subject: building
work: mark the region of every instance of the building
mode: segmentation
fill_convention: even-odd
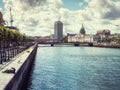
[[[109,42],[109,37],[111,34],[110,30],[106,29],[102,30],[97,31],[96,35],[94,35],[94,41],[97,42]]]
[[[96,35],[97,33],[97,35],[101,35],[105,37],[107,37],[111,34],[110,30],[106,29],[102,30],[97,31]]]
[[[71,42],[76,42],[76,38],[74,37],[78,34],[69,34],[68,32],[67,37],[68,40],[66,41]]]
[[[108,37],[111,38],[120,38],[120,34],[112,34]]]
[[[93,42],[93,35],[89,34],[83,35],[76,34],[78,35],[72,36],[74,35],[69,35],[68,38],[68,42]]]
[[[3,27],[4,23],[3,16],[1,12],[0,13],[0,25],[2,25]]]
[[[82,26],[79,32],[79,34],[72,34],[74,35],[70,34],[68,36],[68,42],[93,42],[93,35],[89,34],[86,34],[85,28],[84,27],[82,23]]]
[[[63,37],[63,23],[60,21],[56,21],[54,25],[54,41],[57,42],[61,42],[61,41]]]

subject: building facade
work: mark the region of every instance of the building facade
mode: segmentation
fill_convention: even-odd
[[[82,26],[79,32],[79,34],[70,35],[69,33],[68,38],[68,42],[93,42],[93,35],[89,34],[86,34],[85,28],[84,27],[82,23]]]
[[[60,21],[56,21],[54,25],[54,41],[57,42],[61,42],[61,41],[63,37],[63,23]]]
[[[73,36],[69,35],[68,38],[68,42],[93,42],[93,35],[89,34],[85,35],[78,35],[80,34]]]
[[[106,29],[102,30],[97,31],[96,35],[94,35],[94,41],[97,42],[109,42],[109,37],[111,34],[110,30]]]

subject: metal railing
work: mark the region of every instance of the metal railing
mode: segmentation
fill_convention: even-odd
[[[33,45],[32,43],[24,45],[14,47],[6,48],[4,48],[0,49],[0,64],[3,64],[4,62],[8,62],[15,56],[26,49]]]

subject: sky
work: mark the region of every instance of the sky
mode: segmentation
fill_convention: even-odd
[[[80,29],[81,29],[82,24],[82,22],[84,26],[87,34],[94,34],[99,30],[107,29],[112,31],[110,32],[113,33],[120,33],[120,0],[0,0],[0,10],[3,14],[4,20],[8,22],[10,21],[10,12],[9,10],[11,6],[12,10],[13,19],[14,19],[13,25],[19,28],[19,31],[28,35],[33,36],[46,36],[50,35],[54,33],[54,22],[59,20],[64,23],[63,24],[64,26],[63,27],[64,35],[68,34],[66,33],[76,34],[74,33],[78,34]]]

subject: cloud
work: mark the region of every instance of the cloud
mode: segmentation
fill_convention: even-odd
[[[63,4],[62,0],[55,0],[55,5],[58,6],[62,6]]]
[[[85,2],[89,3],[91,0],[85,0]]]
[[[0,8],[0,11],[2,11],[2,8]]]
[[[115,19],[120,18],[120,9],[119,11],[120,6],[118,5],[120,5],[120,1],[117,1],[115,2],[111,0],[86,0],[87,4],[88,2],[88,8],[87,6],[86,10],[90,11],[88,12],[93,14],[93,17],[103,19]]]
[[[14,20],[14,26],[17,26],[20,30],[22,32],[32,36],[42,36],[49,35],[52,33],[54,33],[54,22],[58,20],[60,20],[63,22],[64,26],[64,34],[69,33],[79,33],[80,27],[81,29],[81,25],[83,22],[87,33],[96,33],[96,30],[104,29],[109,29],[113,31],[120,29],[113,24],[118,24],[119,26],[120,20],[120,9],[119,11],[120,5],[119,7],[120,2],[119,0],[115,2],[111,0],[85,0],[85,2],[89,5],[83,8],[85,9],[79,10],[75,10],[75,11],[65,8],[64,8],[61,6],[65,4],[61,1],[63,0],[4,0],[5,6],[4,19],[8,21],[10,21],[9,13],[9,9],[12,5],[12,12]],[[80,7],[81,6],[84,4],[80,3]]]
[[[29,10],[34,8],[45,4],[46,2],[47,4],[47,0],[12,0],[13,5],[19,5],[17,6],[23,10]]]

